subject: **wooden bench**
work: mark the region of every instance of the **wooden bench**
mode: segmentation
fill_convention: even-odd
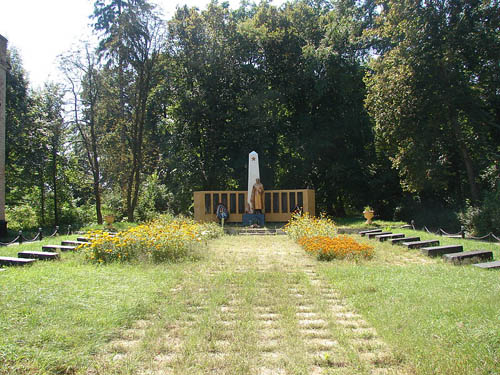
[[[22,258],[6,257],[0,257],[0,265],[9,266],[22,266],[31,264],[37,260],[35,259],[26,259]]]
[[[83,237],[77,237],[77,241],[82,242],[90,242],[89,238]]]
[[[420,241],[420,237],[400,237],[402,238],[389,239],[392,245],[400,245],[404,242],[413,242]]]
[[[445,261],[450,262],[454,264],[471,263],[478,263],[480,259],[481,261],[488,260],[493,260],[493,255],[492,251],[482,250],[476,250],[474,251],[469,251],[460,253],[450,254],[446,254],[442,257]]]
[[[59,253],[55,252],[47,252],[27,251],[21,251],[23,252],[18,252],[18,257],[21,258],[29,259],[48,260],[54,260],[59,259]]]
[[[441,256],[447,254],[463,252],[463,246],[461,245],[445,245],[447,246],[442,246],[424,247],[420,249],[423,254],[432,257]]]
[[[409,249],[418,249],[423,247],[432,246],[437,246],[439,245],[439,241],[437,240],[427,240],[425,241],[419,241],[403,242],[402,245],[407,247]]]
[[[403,238],[405,237],[405,234],[401,233],[396,233],[398,234],[387,234],[375,236],[375,238],[379,240],[381,242],[392,239]]]

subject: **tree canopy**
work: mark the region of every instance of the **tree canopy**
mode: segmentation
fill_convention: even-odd
[[[149,218],[155,211],[190,212],[193,190],[246,189],[246,158],[253,149],[260,154],[262,180],[268,189],[315,188],[319,210],[338,215],[359,211],[367,203],[388,219],[414,202],[437,202],[458,212],[468,204],[480,205],[484,194],[495,189],[498,174],[500,123],[500,8],[498,1],[474,0],[443,1],[343,0],[294,0],[277,7],[265,1],[257,5],[244,2],[236,10],[214,0],[203,10],[182,5],[171,19],[165,21],[148,0],[97,0],[91,18],[100,44],[69,52],[60,59],[66,81],[49,85],[40,92],[31,92],[17,52],[11,49],[7,104],[8,164],[8,205],[14,205],[47,196],[51,209],[39,208],[39,222],[74,220],[74,216],[63,214],[77,209],[102,221],[102,210],[112,210],[129,220]]]

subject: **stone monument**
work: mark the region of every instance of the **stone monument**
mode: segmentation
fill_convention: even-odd
[[[5,236],[7,231],[7,224],[5,214],[5,139],[6,99],[6,73],[8,68],[7,59],[7,39],[0,35],[0,236]]]
[[[248,185],[247,202],[247,206],[246,213],[253,213],[253,206],[251,201],[253,185],[254,185],[257,179],[260,179],[259,160],[257,152],[253,151],[249,154],[248,171]]]
[[[249,154],[248,173],[248,188],[246,208],[246,212],[243,216],[243,225],[251,225],[256,224],[262,227],[265,225],[264,208],[264,189],[260,180],[259,161],[257,152],[253,151]]]

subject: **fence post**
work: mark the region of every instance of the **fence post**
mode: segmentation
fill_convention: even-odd
[[[22,244],[23,240],[22,230],[19,230],[18,235],[18,240],[19,244]]]
[[[38,228],[39,234],[39,241],[42,241],[43,237],[42,228],[40,228],[42,227]]]

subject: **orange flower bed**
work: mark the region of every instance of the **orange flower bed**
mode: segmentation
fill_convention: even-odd
[[[308,252],[316,255],[317,259],[321,260],[344,259],[352,259],[363,258],[370,259],[373,255],[373,247],[369,245],[361,244],[350,237],[341,235],[336,237],[318,236],[308,237],[304,236],[297,241]]]

